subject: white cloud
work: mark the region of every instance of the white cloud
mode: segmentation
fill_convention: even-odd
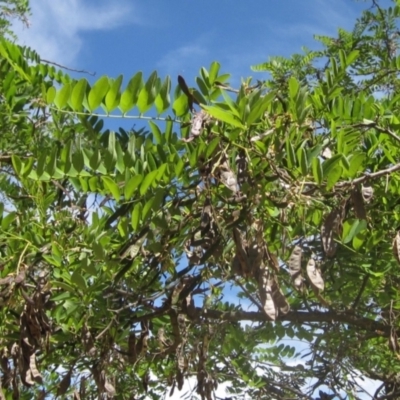
[[[87,1],[77,0],[64,0],[60,1],[48,0],[36,0],[31,2],[32,14],[29,28],[23,27],[21,23],[15,23],[13,28],[18,38],[19,43],[26,45],[36,50],[42,58],[69,66],[74,63],[83,45],[82,32],[88,31],[112,29],[127,22],[140,23],[140,19],[133,16],[132,7],[128,2],[100,2],[91,4]]]

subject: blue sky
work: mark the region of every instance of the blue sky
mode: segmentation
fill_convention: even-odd
[[[220,61],[224,70],[232,74],[236,83],[243,76],[253,75],[262,80],[262,75],[250,71],[250,65],[265,61],[269,55],[289,55],[300,50],[303,45],[313,48],[319,45],[312,38],[313,34],[334,35],[338,26],[350,29],[361,10],[369,6],[370,2],[347,0],[253,0],[249,2],[228,0],[205,0],[198,2],[187,0],[121,0],[112,2],[103,0],[32,0],[31,28],[26,29],[17,24],[16,29],[21,42],[35,48],[43,58],[76,68],[95,72],[97,77],[105,74],[115,77],[121,73],[128,78],[141,69],[147,77],[155,68],[163,76],[170,73],[174,83],[177,75],[182,74],[190,85],[202,65],[208,67],[212,60]]]
[[[184,76],[189,85],[193,85],[199,69],[203,66],[208,67],[213,60],[222,63],[222,71],[233,74],[232,83],[237,84],[241,77],[253,76],[257,79],[263,79],[265,75],[251,71],[249,66],[266,61],[269,56],[279,55],[288,56],[296,52],[301,52],[301,46],[317,49],[318,43],[313,40],[313,34],[334,36],[338,27],[351,29],[360,12],[371,5],[371,1],[336,0],[204,0],[195,2],[190,0],[31,0],[32,12],[29,30],[16,23],[14,28],[21,42],[37,50],[41,57],[72,68],[96,72],[95,78],[84,74],[90,82],[105,74],[114,77],[123,74],[126,82],[135,73],[142,70],[146,76],[156,69],[161,77],[170,74],[175,85],[178,74]],[[388,4],[390,0],[381,0],[381,4]],[[126,127],[126,122],[122,120],[119,124]],[[368,384],[372,389],[376,384]]]

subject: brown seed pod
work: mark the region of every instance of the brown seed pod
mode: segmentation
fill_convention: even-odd
[[[314,290],[323,291],[324,289],[324,282],[321,273],[320,269],[316,266],[316,261],[312,258],[310,258],[307,264],[307,274],[310,280],[312,286]]]
[[[364,198],[360,190],[357,187],[353,189],[351,193],[351,197],[353,205],[355,215],[357,219],[362,219],[366,220],[367,218],[366,212],[364,204]]]
[[[287,263],[295,289],[299,291],[302,291],[304,287],[302,274],[301,273],[301,262],[302,250],[300,246],[295,246]]]

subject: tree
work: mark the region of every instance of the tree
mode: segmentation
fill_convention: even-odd
[[[0,268],[1,372],[1,399],[87,398],[161,398],[166,388],[181,389],[186,378],[197,380],[192,398],[210,399],[218,384],[229,382],[231,396],[276,399],[376,398],[395,399],[400,397],[399,296],[400,229],[399,128],[398,29],[399,5],[384,9],[374,0],[371,8],[364,12],[351,33],[340,29],[337,38],[317,37],[325,48],[287,58],[275,57],[253,69],[270,72],[270,79],[254,84],[247,78],[237,90],[229,86],[229,74],[221,73],[218,61],[201,70],[194,89],[180,76],[171,96],[171,78],[160,79],[155,71],[146,80],[139,71],[124,86],[121,78],[100,77],[92,86],[85,78],[78,80],[42,61],[37,53],[3,38],[0,44],[1,192]],[[138,130],[113,132],[103,128],[108,113],[116,113],[148,123]],[[365,396],[362,380],[365,376],[380,381],[376,392]]]

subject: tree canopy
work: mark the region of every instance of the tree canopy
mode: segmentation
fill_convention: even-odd
[[[339,28],[337,37],[316,36],[322,50],[306,50],[289,58],[275,57],[252,68],[262,80],[243,79],[239,87],[231,87],[230,78],[217,61],[201,69],[194,83],[182,77],[145,76],[139,72],[128,78],[103,76],[90,84],[86,78],[76,79],[40,58],[33,50],[13,43],[3,32],[0,44],[0,325],[1,380],[0,399],[98,399],[161,399],[168,390],[177,393],[188,379],[195,382],[193,392],[181,396],[211,400],[219,385],[227,382],[231,398],[274,399],[400,399],[400,184],[399,3],[385,9],[374,0],[349,32]],[[112,131],[106,128],[109,115],[139,121],[139,129]],[[366,393],[363,378],[377,380],[376,391]],[[20,16],[25,14],[27,2],[12,2]],[[1,12],[2,26],[7,27],[7,13]]]

